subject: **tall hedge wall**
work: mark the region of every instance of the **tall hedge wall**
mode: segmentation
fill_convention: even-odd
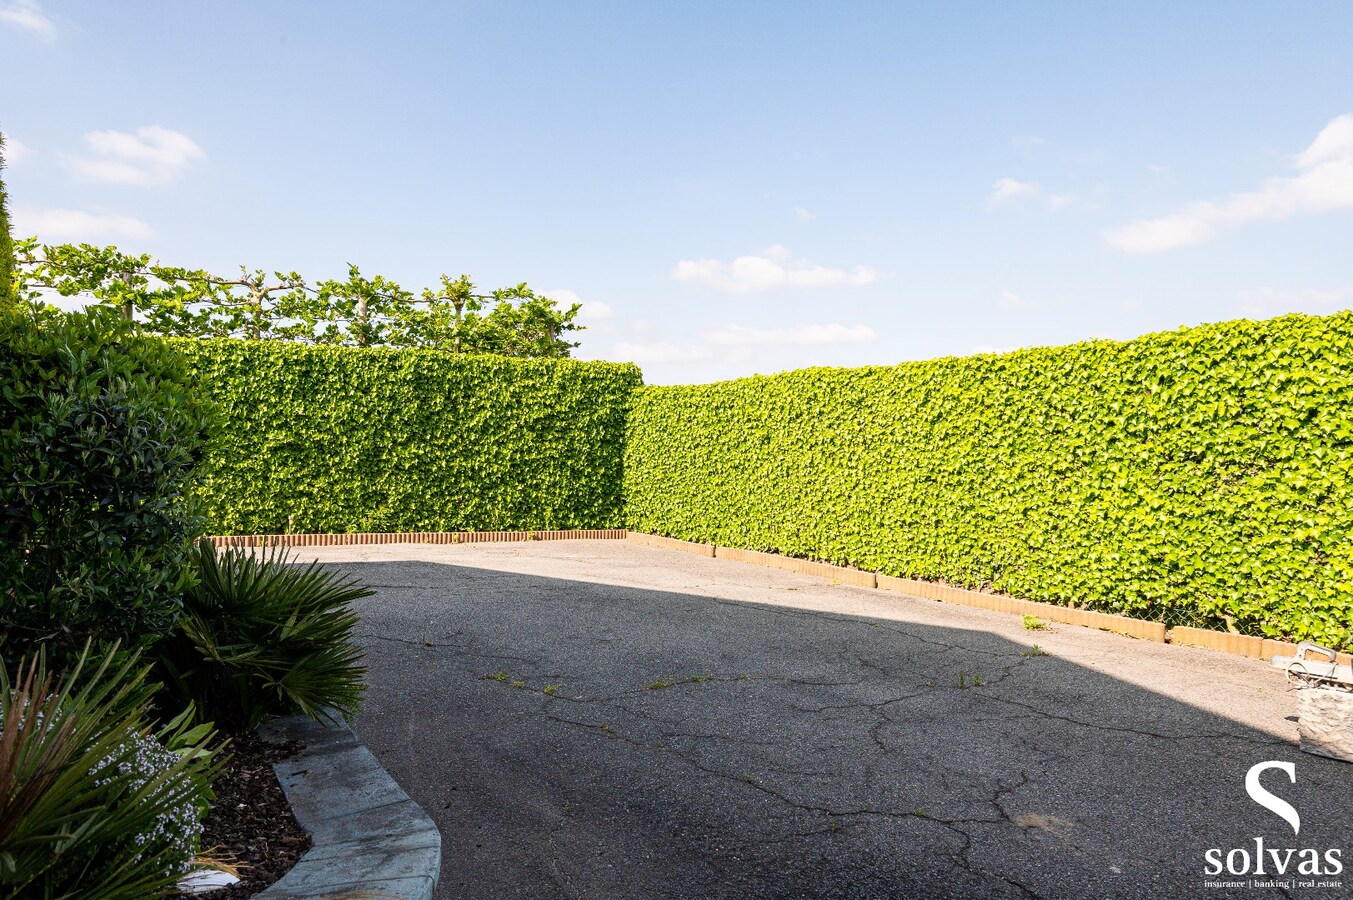
[[[312,347],[280,342],[231,340],[176,340],[198,385],[220,411],[213,438],[199,471],[208,531],[216,534],[306,532],[599,528],[623,525],[622,470],[626,410],[633,390],[642,382],[638,368],[627,364],[455,355],[430,350]]]
[[[1289,316],[1262,322],[1238,321],[1143,337],[873,368],[805,370],[702,386],[642,388],[631,411],[625,471],[628,527],[681,538],[811,557],[901,575],[983,586],[1025,597],[1186,624],[1353,646],[1353,456],[1353,313],[1326,317]]]

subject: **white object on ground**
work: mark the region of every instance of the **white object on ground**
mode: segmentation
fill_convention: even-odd
[[[1296,655],[1290,657],[1276,656],[1272,659],[1273,667],[1283,669],[1290,677],[1310,684],[1325,683],[1353,686],[1353,666],[1337,664],[1337,653],[1332,649],[1307,641],[1303,641],[1298,644]]]
[[[203,894],[236,884],[240,881],[239,877],[223,871],[212,869],[198,869],[189,873],[178,881],[178,889],[185,894]]]
[[[1324,687],[1309,687],[1298,691],[1300,749],[1305,752],[1353,763],[1353,693]]]

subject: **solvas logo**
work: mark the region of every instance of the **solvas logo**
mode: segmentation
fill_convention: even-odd
[[[1230,849],[1212,848],[1205,851],[1206,869],[1207,876],[1263,876],[1280,878],[1287,876],[1331,877],[1343,874],[1342,850],[1337,848],[1322,851],[1313,847],[1268,847],[1262,835],[1254,839],[1253,848],[1243,847]],[[1293,832],[1294,843],[1300,838],[1301,816],[1290,803],[1266,789],[1260,782],[1260,775],[1271,768],[1284,772],[1291,783],[1296,784],[1296,768],[1294,763],[1282,761],[1265,761],[1250,767],[1245,778],[1245,789],[1252,800],[1286,822]],[[1341,881],[1297,881],[1272,881],[1273,886],[1324,887],[1340,887]],[[1247,882],[1207,882],[1217,886],[1262,886],[1252,880]]]

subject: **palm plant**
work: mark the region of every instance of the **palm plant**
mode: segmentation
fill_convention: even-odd
[[[160,643],[160,661],[168,689],[195,703],[204,717],[224,726],[248,732],[271,715],[299,712],[321,721],[339,716],[352,719],[364,693],[362,652],[352,639],[358,618],[349,604],[375,593],[352,578],[319,568],[318,563],[297,567],[283,548],[265,547],[257,552],[236,548],[219,550],[205,538],[197,546],[198,585],[189,591],[177,630]]]

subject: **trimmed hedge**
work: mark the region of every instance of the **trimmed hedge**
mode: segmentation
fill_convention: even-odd
[[[320,347],[268,341],[175,339],[201,391],[218,409],[219,422],[198,474],[208,534],[595,528],[619,526],[623,519],[622,470],[626,409],[642,375],[634,365],[566,360],[528,360],[411,349]]]
[[[625,471],[628,528],[657,534],[806,557],[1156,620],[1353,647],[1353,454],[1353,313],[1325,317],[1289,316],[1261,322],[1237,321],[1142,337],[883,367],[804,370],[702,386],[641,388],[630,416]]]

